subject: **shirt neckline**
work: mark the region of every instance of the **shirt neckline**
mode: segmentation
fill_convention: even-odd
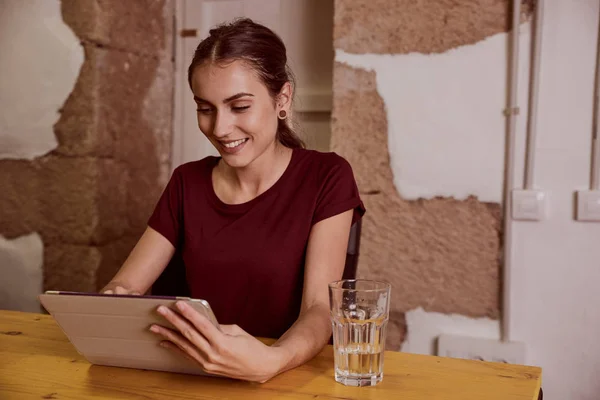
[[[245,211],[264,199],[277,193],[279,188],[287,179],[290,174],[297,157],[297,149],[293,148],[291,158],[283,173],[273,185],[265,191],[254,198],[244,203],[234,204],[225,203],[217,196],[213,186],[212,175],[213,170],[221,159],[221,157],[214,157],[213,161],[208,169],[207,180],[208,191],[208,196],[211,202],[220,209],[231,211]]]

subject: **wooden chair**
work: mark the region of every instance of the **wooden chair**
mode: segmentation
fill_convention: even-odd
[[[176,252],[163,272],[155,282],[151,290],[152,295],[163,296],[171,296],[190,297],[190,292],[187,284],[185,268],[180,252]],[[351,228],[343,275],[343,279],[355,279],[356,276],[359,254],[362,220],[358,220]]]

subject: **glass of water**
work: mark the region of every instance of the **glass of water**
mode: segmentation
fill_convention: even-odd
[[[329,293],[331,317],[333,332],[334,360],[335,368],[335,381],[350,386],[374,386],[383,380],[384,353],[386,336],[386,328],[389,318],[390,293],[391,287],[390,283],[368,280],[341,280],[329,284]]]

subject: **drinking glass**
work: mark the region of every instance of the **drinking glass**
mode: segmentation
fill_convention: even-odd
[[[391,285],[385,282],[359,279],[335,281],[329,284],[329,296],[333,338],[335,373],[335,381],[350,386],[374,386],[383,380],[384,353],[386,334],[386,329],[389,318],[389,313]]]

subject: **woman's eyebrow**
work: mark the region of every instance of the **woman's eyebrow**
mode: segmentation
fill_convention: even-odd
[[[241,92],[224,99],[223,102],[225,104],[243,97],[254,97],[254,95],[249,93]],[[211,103],[197,96],[194,96],[194,99],[196,102]]]

